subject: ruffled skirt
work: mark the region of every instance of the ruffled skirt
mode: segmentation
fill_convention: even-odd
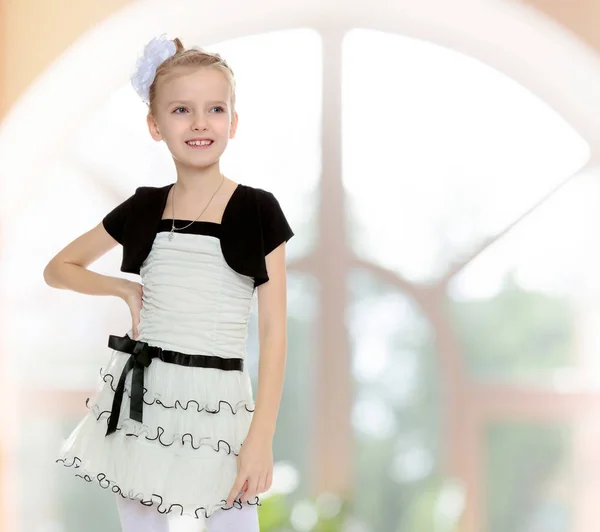
[[[250,426],[254,409],[250,379],[246,371],[226,371],[211,368],[178,366],[156,359],[146,368],[143,401],[143,423],[129,418],[132,372],[127,375],[116,433],[105,436],[116,386],[124,366],[130,355],[113,350],[107,365],[100,372],[100,381],[95,395],[86,401],[88,412],[62,445],[57,462],[73,469],[76,475],[124,497],[140,500],[143,505],[155,506],[158,512],[207,518],[218,509],[228,509],[226,501],[237,475],[237,457]],[[259,497],[246,503],[260,505]],[[233,506],[242,507],[238,498]]]

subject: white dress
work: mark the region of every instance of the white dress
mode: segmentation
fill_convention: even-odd
[[[79,476],[125,497],[138,499],[147,506],[153,506],[161,513],[207,517],[220,508],[230,508],[224,505],[237,476],[237,455],[247,434],[254,409],[252,389],[246,363],[242,370],[228,371],[204,367],[186,367],[154,359],[144,372],[143,423],[129,418],[132,371],[127,374],[116,432],[106,436],[108,421],[116,388],[124,366],[131,354],[109,349],[108,360],[102,369],[98,390],[86,403],[89,411],[62,445],[58,460]],[[170,220],[161,220],[152,248],[140,270],[143,287],[143,301],[137,339],[149,345],[183,353],[209,355],[227,358],[245,358],[248,324],[254,292],[253,278],[236,272],[225,261],[220,245],[220,224],[198,221],[169,240]],[[259,497],[246,503],[260,505]],[[233,506],[242,507],[237,499]]]

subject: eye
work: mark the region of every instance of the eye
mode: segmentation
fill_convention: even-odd
[[[215,109],[218,109],[220,113],[221,112],[225,112],[224,111],[223,107],[219,106],[214,106],[216,107],[211,108],[211,111]]]
[[[185,111],[186,111],[188,110],[184,107],[178,107],[173,110],[174,115],[175,114],[182,114],[177,112],[178,110],[183,109]]]

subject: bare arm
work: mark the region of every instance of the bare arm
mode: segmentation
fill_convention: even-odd
[[[142,285],[123,278],[110,276],[91,271],[88,267],[111,249],[115,247],[118,243],[106,230],[101,222],[94,228],[78,237],[59,252],[46,266],[43,273],[45,282],[50,286],[55,288],[71,290],[79,293],[93,295],[116,296],[122,299],[128,304],[132,318],[132,324],[133,338],[137,338],[137,328],[142,301],[143,289]]]
[[[85,294],[94,295],[111,295],[121,297],[126,285],[123,278],[111,277],[88,270],[87,267],[97,260],[118,244],[105,230],[101,222],[94,228],[80,236],[70,243],[51,259],[45,268],[43,273],[45,282],[53,288],[66,289]]]
[[[258,433],[262,437],[272,439],[274,435],[276,422],[281,398],[286,364],[286,352],[287,336],[286,332],[287,310],[287,290],[285,251],[286,247],[285,242],[266,256],[269,281],[258,287],[258,312],[260,353],[259,358],[259,369],[257,399],[250,430],[250,434]]]

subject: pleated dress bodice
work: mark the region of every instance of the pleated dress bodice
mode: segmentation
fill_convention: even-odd
[[[162,220],[150,253],[143,264],[140,271],[143,287],[143,302],[138,330],[141,340],[170,349],[184,352],[208,354],[223,357],[245,358],[248,323],[254,291],[253,278],[237,273],[227,264],[220,247],[220,225],[212,222],[196,222],[184,233],[175,233],[172,240],[168,239],[171,220]],[[177,226],[183,226],[186,222],[178,221]]]

